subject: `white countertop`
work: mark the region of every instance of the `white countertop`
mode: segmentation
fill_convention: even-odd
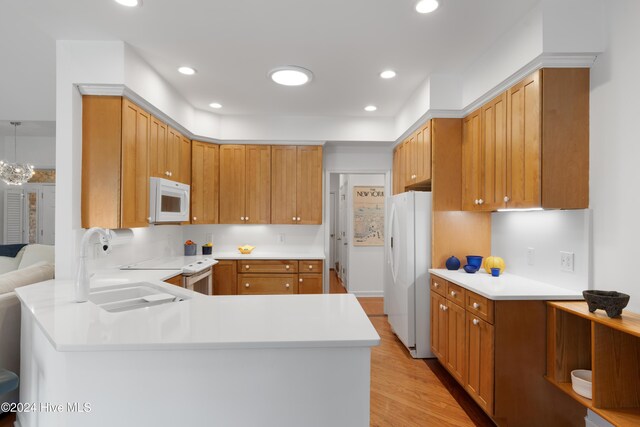
[[[492,300],[583,300],[582,292],[556,286],[504,272],[500,277],[494,277],[482,270],[470,275],[463,270],[452,271],[444,269],[430,269],[429,272]]]
[[[257,260],[266,260],[270,259],[277,260],[325,260],[325,253],[320,251],[304,252],[298,252],[290,250],[260,250],[260,248],[255,248],[251,254],[242,254],[238,251],[213,251],[211,256],[216,259],[226,260],[229,259],[233,260],[237,259],[240,260],[244,259]]]
[[[205,296],[161,282],[162,278],[175,275],[175,271],[110,271],[114,274],[109,278],[108,272],[101,272],[92,279],[92,288],[106,285],[146,280],[174,292],[186,292],[193,296],[191,300],[117,313],[110,313],[90,302],[75,303],[73,281],[53,280],[19,288],[15,291],[24,306],[34,317],[53,346],[59,351],[165,350],[186,349],[368,347],[378,345],[380,338],[353,294],[237,296]]]

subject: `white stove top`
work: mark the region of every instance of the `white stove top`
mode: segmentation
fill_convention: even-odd
[[[179,256],[175,257],[166,257],[151,259],[128,265],[121,266],[121,270],[178,270],[185,274],[194,274],[205,270],[218,263],[218,261],[211,257],[197,256]]]

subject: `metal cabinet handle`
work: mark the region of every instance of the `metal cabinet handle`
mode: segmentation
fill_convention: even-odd
[[[478,325],[479,324],[479,320],[477,319],[473,319],[473,321],[472,321],[474,325]]]
[[[147,217],[147,221],[150,222],[151,222],[151,217],[149,217],[151,216]]]
[[[193,219],[193,221],[197,221],[197,217],[194,216]]]
[[[302,277],[301,279],[300,277],[299,282],[302,283],[303,281]]]
[[[240,219],[242,220],[240,221],[244,221],[245,219],[245,218],[243,215]]]
[[[251,267],[249,265],[245,265],[245,269],[249,269]]]
[[[474,309],[478,309],[480,308],[480,304],[479,304],[475,302],[473,303],[473,307]]]
[[[434,288],[439,288],[440,285],[436,282],[434,282]]]
[[[455,291],[451,291],[450,293],[452,297],[455,297],[456,296],[456,292]]]
[[[284,267],[288,270],[291,268],[289,267],[291,266],[287,265]]]
[[[295,221],[296,221],[296,217],[292,217],[292,220]]]
[[[310,271],[311,270],[313,269],[313,265],[309,265],[308,267]]]
[[[505,201],[503,202],[509,202],[510,200],[511,199],[507,196],[505,196],[503,200]]]
[[[484,204],[484,200],[483,199],[479,199],[478,202],[479,205],[483,205]]]
[[[171,177],[172,176],[172,172],[169,172],[169,176]]]
[[[479,200],[477,199],[475,199],[474,202],[475,205],[478,205],[479,204]]]
[[[448,309],[449,308],[445,305],[443,305],[443,311],[447,311]]]
[[[247,282],[245,285],[246,288],[249,288],[250,286],[249,282],[248,284]]]
[[[301,221],[301,218],[299,217],[297,217],[297,221]]]
[[[290,284],[288,283],[286,283],[285,286],[286,288],[290,288]]]

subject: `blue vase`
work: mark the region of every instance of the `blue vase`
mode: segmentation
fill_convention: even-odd
[[[454,256],[450,256],[452,257],[448,258],[445,264],[447,269],[450,270],[457,270],[459,269],[461,264],[459,259]]]

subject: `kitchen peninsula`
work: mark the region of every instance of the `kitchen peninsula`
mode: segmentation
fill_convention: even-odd
[[[380,338],[353,295],[205,296],[161,282],[171,272],[158,270],[146,273],[144,281],[167,292],[184,297],[183,301],[115,313],[107,311],[92,302],[75,303],[72,281],[54,280],[16,290],[22,305],[22,402],[46,402],[65,405],[69,402],[90,403],[91,412],[39,412],[18,414],[21,427],[52,426],[75,426],[94,425],[152,425],[156,426],[199,425],[206,419],[213,425],[310,426],[369,426],[370,347],[378,345]],[[92,292],[101,286],[123,283],[129,273],[133,282],[141,280],[141,271],[120,271],[114,282],[102,277],[92,283]]]

